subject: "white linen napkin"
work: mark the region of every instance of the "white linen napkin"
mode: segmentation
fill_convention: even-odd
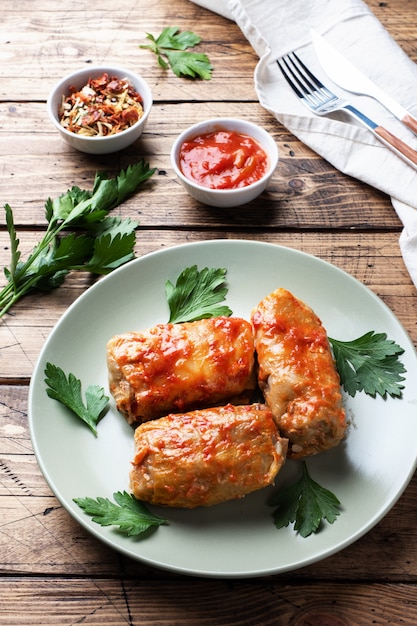
[[[321,34],[354,64],[412,113],[417,114],[417,67],[402,50],[362,0],[242,0],[192,0],[197,4],[235,21],[260,57],[254,76],[256,91],[261,105],[268,110],[288,129],[303,142],[341,171],[366,183],[389,195],[393,205],[404,226],[399,242],[405,264],[417,288],[417,172],[381,143],[365,128],[342,113],[327,117],[318,117],[308,111],[289,88],[276,63],[277,58],[294,49],[299,55],[324,82],[333,85],[321,70],[311,42],[310,30],[314,29]],[[397,120],[377,102],[368,97],[349,94],[334,85],[336,92],[346,97],[372,119],[390,130],[417,150],[417,137]]]

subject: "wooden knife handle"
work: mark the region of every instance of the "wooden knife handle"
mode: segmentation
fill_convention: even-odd
[[[377,126],[374,130],[375,134],[386,144],[390,147],[394,149],[397,154],[402,157],[411,165],[417,168],[417,151],[412,148],[407,144],[382,126]]]
[[[402,119],[401,121],[416,134],[417,134],[417,119],[415,118],[410,114],[406,114]]]

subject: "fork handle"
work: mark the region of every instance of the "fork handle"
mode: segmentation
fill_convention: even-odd
[[[397,154],[415,168],[417,168],[417,151],[382,126],[376,126],[374,129],[375,134],[389,147],[394,150]]]
[[[407,112],[401,120],[404,125],[405,125],[416,134],[417,134],[417,119]]]
[[[369,118],[354,106],[348,103],[346,103],[342,108],[346,110],[370,130],[388,147],[415,169],[417,169],[417,151],[386,129]]]

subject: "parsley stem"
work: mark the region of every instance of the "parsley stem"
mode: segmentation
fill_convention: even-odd
[[[74,186],[65,193],[53,200],[49,197],[46,203],[47,228],[41,241],[35,245],[24,262],[20,258],[19,242],[15,228],[12,210],[7,203],[5,207],[7,229],[10,237],[11,262],[9,267],[5,267],[6,285],[0,289],[0,320],[14,304],[30,290],[37,287],[47,291],[58,287],[63,281],[67,273],[72,270],[83,270],[98,274],[106,273],[133,258],[135,238],[133,233],[138,223],[128,219],[112,218],[106,223],[108,213],[136,191],[139,186],[156,172],[143,160],[121,171],[115,179],[96,174],[92,192]],[[69,226],[73,231],[81,227],[87,234],[72,233],[64,237],[58,237]]]
[[[48,225],[46,232],[41,242],[33,251],[25,262],[17,268],[12,279],[0,292],[0,319],[7,313],[9,309],[37,283],[39,278],[35,273],[29,276],[29,279],[24,280],[24,277],[28,272],[36,260],[53,241],[58,234],[67,226],[67,220],[64,220],[59,226],[54,228],[52,221]]]

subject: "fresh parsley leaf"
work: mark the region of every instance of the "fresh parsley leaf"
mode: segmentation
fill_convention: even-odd
[[[47,292],[57,288],[63,284],[68,273],[67,269],[59,271],[59,270],[52,274],[48,274],[44,277],[41,277],[36,280],[36,289]]]
[[[302,462],[302,477],[294,483],[278,491],[268,503],[276,508],[273,513],[274,524],[279,529],[295,522],[293,529],[305,538],[316,532],[320,529],[323,518],[332,525],[340,513],[341,503],[333,493],[313,480],[308,471],[306,463]]]
[[[178,277],[175,286],[170,281],[166,281],[165,288],[166,296],[170,311],[169,323],[178,323],[194,321],[206,318],[221,316],[229,316],[233,313],[230,308],[224,305],[218,306],[224,299],[228,291],[225,285],[225,277],[227,270],[222,268],[205,268],[199,271],[196,265],[183,269]]]
[[[182,31],[177,27],[166,27],[156,39],[154,36],[148,33],[147,38],[151,40],[156,48],[160,48],[178,50],[185,50],[194,47],[201,42],[201,37],[191,31]],[[146,47],[145,45],[140,47]]]
[[[83,190],[76,186],[73,187],[65,192],[65,193],[54,199],[48,198],[45,204],[45,216],[48,223],[58,222],[67,220],[69,216],[75,207],[83,203],[85,203],[92,197],[92,192],[87,190]]]
[[[142,160],[134,164],[129,165],[125,170],[121,170],[116,179],[117,189],[117,195],[113,208],[121,204],[136,191],[139,185],[140,185],[150,178],[155,172],[157,168],[150,168],[150,164]]]
[[[146,36],[150,43],[146,45],[140,45],[140,48],[148,49],[154,53],[157,57],[158,63],[164,70],[170,67],[177,77],[200,78],[204,80],[210,80],[213,68],[207,55],[202,53],[191,52],[187,49],[193,48],[200,43],[201,39],[199,36],[191,31],[180,31],[178,27],[166,27],[157,38],[148,32]]]
[[[49,397],[58,401],[68,408],[80,418],[90,429],[97,437],[97,424],[107,406],[109,399],[104,393],[104,389],[96,385],[91,385],[86,389],[85,396],[86,403],[84,403],[82,396],[82,388],[81,381],[71,373],[67,377],[61,368],[48,362],[45,368],[45,382],[47,386],[46,392]]]
[[[79,265],[83,263],[85,257],[91,255],[93,247],[93,240],[83,235],[77,235],[71,233],[63,237],[57,238],[51,242],[50,246],[44,249],[41,256],[34,255],[30,269],[26,271],[26,278],[25,289],[32,278],[35,288],[44,291],[49,291],[60,286],[71,269],[78,269]]]
[[[400,397],[404,386],[400,383],[405,379],[401,375],[406,369],[398,357],[405,351],[392,340],[387,339],[387,334],[370,331],[352,341],[342,341],[329,338],[342,384],[347,393],[353,397],[359,391],[363,391],[374,398],[378,394],[384,398],[388,395],[392,397]]]
[[[54,239],[48,247],[44,249],[41,255],[35,256],[30,268],[30,273],[36,278],[43,276],[49,276],[61,271],[77,267],[84,262],[85,257],[91,255],[93,247],[93,243],[92,239],[84,235],[76,235],[74,232],[67,235]]]
[[[206,81],[211,79],[212,66],[209,64],[207,55],[201,53],[197,53],[165,50],[164,52],[169,62],[171,69],[177,77],[181,77],[181,76],[193,78],[199,77]]]
[[[129,536],[135,536],[143,534],[152,527],[160,526],[168,521],[149,512],[145,505],[130,494],[125,491],[113,493],[115,503],[106,498],[98,497],[95,499],[87,497],[85,498],[75,498],[73,501],[87,514],[91,516],[93,521],[102,526],[118,526],[118,528]]]
[[[99,274],[107,274],[120,265],[125,263],[134,257],[135,233],[138,223],[128,218],[122,221],[118,218],[107,218],[108,224],[101,223],[94,241],[94,251],[92,257],[83,269],[92,273]]]
[[[105,274],[133,258],[134,252],[136,222],[129,219],[110,218],[108,213],[121,203],[155,172],[143,160],[121,171],[115,178],[109,178],[104,174],[96,174],[92,191],[82,190],[75,186],[54,200],[48,198],[45,204],[45,214],[48,224],[46,231],[40,242],[36,244],[26,260],[22,261],[13,219],[13,212],[9,205],[5,204],[6,222],[10,241],[11,257],[10,267],[3,268],[7,283],[0,291],[0,319],[21,298],[33,289],[51,290],[61,285],[68,273],[73,270],[88,271],[97,274]],[[73,232],[64,234],[70,228]]]

